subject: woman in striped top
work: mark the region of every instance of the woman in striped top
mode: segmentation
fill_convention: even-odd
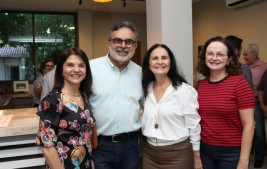
[[[201,145],[200,150],[202,163],[204,169],[248,169],[249,158],[254,130],[254,120],[253,116],[254,102],[253,92],[248,83],[242,75],[240,65],[232,47],[228,41],[221,37],[215,37],[208,40],[205,44],[203,49],[199,55],[197,68],[199,73],[203,74],[206,78],[196,83],[195,86],[198,92],[199,112],[201,119]]]

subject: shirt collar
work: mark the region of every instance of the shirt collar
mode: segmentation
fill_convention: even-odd
[[[163,95],[161,99],[159,100],[162,100],[169,96],[170,94],[176,90],[175,87],[173,87],[172,83],[166,90]],[[148,90],[147,88],[148,93],[148,97],[151,97],[153,101],[154,96],[152,95],[154,82],[155,81],[151,82],[148,86]],[[179,87],[178,85],[177,88]],[[155,99],[154,101],[156,102]]]
[[[119,70],[119,68],[114,65],[111,61],[109,57],[109,53],[105,56],[107,60],[107,61],[111,67],[111,68]],[[129,62],[125,68],[122,72],[126,70],[126,68],[127,70],[129,66],[130,67],[132,63],[131,62],[130,60]]]

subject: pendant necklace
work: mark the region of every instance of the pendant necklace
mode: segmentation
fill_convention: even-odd
[[[158,112],[159,114],[159,104],[156,105],[157,109],[156,107],[156,112],[154,112],[154,128],[157,129],[159,128],[159,119],[158,114],[159,116]]]
[[[68,95],[73,97],[78,101],[82,100],[81,99],[79,95],[81,94],[79,94],[75,95],[67,91],[67,89],[63,88],[63,89]]]
[[[155,129],[158,129],[159,126],[158,121],[159,120],[156,120],[154,126]]]

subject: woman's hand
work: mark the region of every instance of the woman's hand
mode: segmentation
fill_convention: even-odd
[[[243,161],[239,160],[237,167],[237,169],[248,169],[248,162],[247,161]]]
[[[202,163],[200,157],[201,156],[197,157],[194,156],[194,169],[202,169]]]
[[[61,161],[59,157],[56,149],[54,148],[56,147],[40,147],[46,160],[46,161],[51,169],[63,169],[64,167],[62,165]]]
[[[194,153],[193,157],[194,155],[194,169],[202,169],[202,167],[203,169],[201,160],[200,156],[200,152],[198,151],[194,151],[193,155]]]

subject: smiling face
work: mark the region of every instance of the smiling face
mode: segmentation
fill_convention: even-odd
[[[216,41],[209,44],[206,51],[205,62],[207,66],[210,70],[211,71],[216,71],[220,72],[221,71],[226,71],[226,65],[228,65],[230,61],[230,57],[228,56],[227,55],[228,50],[226,46],[223,43]]]
[[[171,62],[168,53],[165,49],[161,47],[157,47],[151,52],[149,60],[149,68],[153,73],[156,76],[167,76],[167,74],[169,71]]]
[[[70,85],[80,85],[80,84],[85,77],[86,75],[86,66],[84,62],[81,58],[80,56],[75,55],[71,54],[64,63],[63,66],[63,71],[64,83]]]
[[[124,27],[116,31],[111,32],[111,36],[108,42],[109,53],[111,58],[111,60],[115,65],[127,62],[131,59],[134,54],[136,47],[136,41],[135,43],[136,36],[133,31],[128,28]],[[127,43],[130,40],[134,42],[131,46],[130,43]],[[118,42],[122,41],[121,42],[121,43]],[[123,41],[120,40],[125,40]],[[126,43],[125,42],[126,39]]]

